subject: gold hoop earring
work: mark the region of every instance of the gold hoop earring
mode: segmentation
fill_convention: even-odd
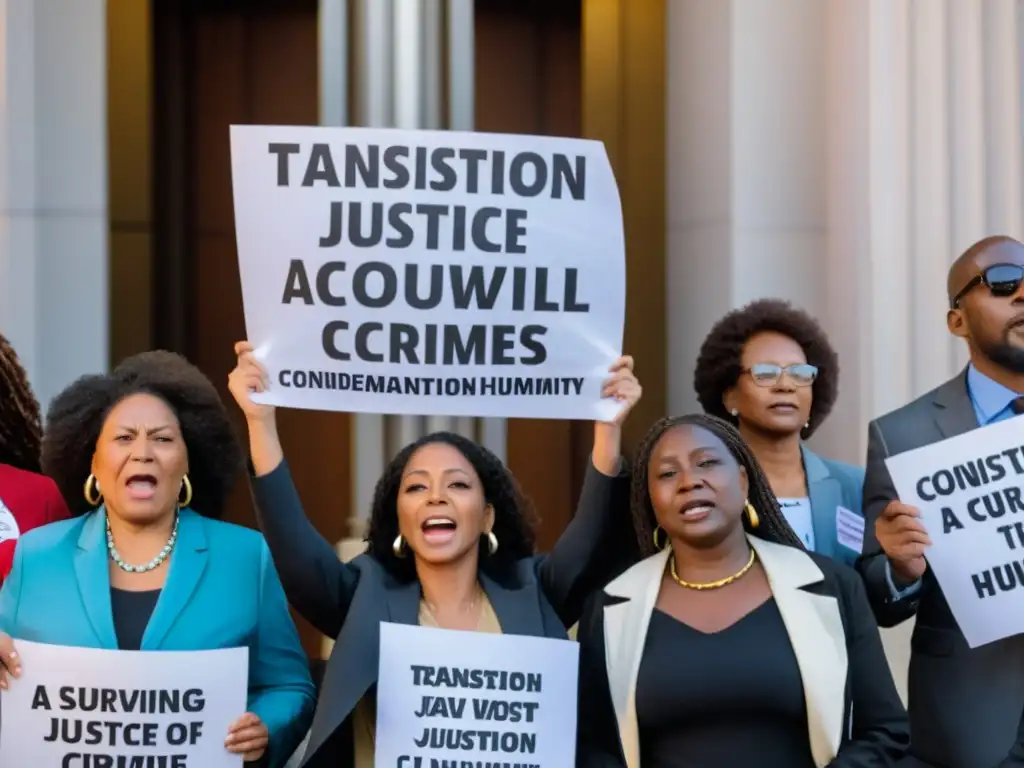
[[[653,541],[655,549],[660,550],[667,548],[669,545],[668,537],[666,533],[665,542],[663,546],[659,541],[659,532],[663,530],[660,525],[657,525],[654,530],[653,537]]]
[[[83,488],[84,497],[88,504],[93,507],[98,507],[102,501],[102,495],[98,480],[95,478],[94,474],[90,474],[85,481]]]
[[[489,554],[493,556],[497,552],[499,544],[497,537],[492,531],[488,531],[485,535],[487,543]]]
[[[401,558],[405,557],[404,545],[405,543],[402,535],[400,533],[395,539],[392,546],[393,551],[396,557]]]
[[[748,501],[745,505],[745,510],[749,520],[751,528],[757,528],[759,525],[759,517],[753,505]]]
[[[179,491],[178,508],[184,508],[189,506],[193,497],[193,492],[192,485],[186,473],[182,478],[182,487],[184,490],[185,496],[183,500],[180,498],[181,494]]]

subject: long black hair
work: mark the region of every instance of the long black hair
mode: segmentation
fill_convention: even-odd
[[[25,371],[14,349],[4,336],[0,334],[0,462],[24,470],[37,473],[41,472],[41,459],[42,423],[39,403],[34,396]]]
[[[680,417],[664,418],[655,423],[648,432],[636,455],[631,488],[631,506],[635,530],[639,546],[644,557],[652,555],[657,551],[653,539],[657,524],[648,488],[649,463],[655,446],[665,433],[676,426],[687,425],[706,430],[720,439],[739,464],[745,468],[749,482],[748,501],[755,508],[760,524],[753,529],[746,515],[743,516],[743,524],[748,533],[768,541],[803,548],[803,543],[787,522],[763,470],[735,427],[723,419],[705,414],[690,414]]]
[[[507,582],[513,575],[516,561],[534,555],[536,518],[532,504],[521,491],[514,477],[497,456],[486,448],[458,434],[442,431],[427,435],[406,446],[393,459],[376,485],[367,534],[368,553],[400,581],[413,581],[416,577],[414,558],[409,554],[398,558],[391,547],[399,534],[397,499],[404,471],[412,454],[423,446],[440,443],[454,447],[469,461],[481,482],[485,499],[494,508],[494,525],[492,530],[499,543],[497,553],[490,555],[485,536],[480,541],[480,568],[496,579]]]

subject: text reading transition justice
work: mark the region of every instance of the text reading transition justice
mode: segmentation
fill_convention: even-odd
[[[412,753],[398,757],[396,768],[541,768],[536,762],[537,734],[528,730],[506,728],[498,730],[502,724],[530,725],[536,722],[540,704],[521,695],[541,694],[543,686],[542,675],[538,673],[421,665],[410,665],[414,686],[432,689],[424,695],[415,716],[426,720],[422,734],[412,741],[416,749],[443,750],[449,754],[444,758],[426,757]],[[494,761],[459,758],[459,752],[495,753]],[[436,689],[455,689],[456,695],[439,694]],[[457,695],[459,691],[472,692],[472,696]],[[431,723],[444,720],[440,726]]]
[[[333,257],[312,267],[303,259],[290,259],[281,303],[343,307],[350,301],[369,309],[385,309],[399,302],[412,309],[492,310],[501,297],[513,311],[539,313],[589,313],[578,269],[566,267],[557,276],[549,266],[528,266],[523,257],[529,248],[528,205],[520,202],[541,199],[585,202],[587,191],[587,157],[471,148],[310,144],[271,142],[266,146],[276,165],[276,184],[280,187],[320,187],[357,191],[355,198],[331,201],[319,247],[343,252],[382,246],[395,254],[408,253],[407,259],[361,261],[350,272],[348,260]],[[540,365],[548,358],[543,339],[549,327],[536,321],[514,326],[364,322],[351,329],[347,319],[327,322],[321,333],[322,350],[329,359],[345,363],[355,358],[365,363],[473,365]],[[496,264],[467,266],[447,263],[421,263],[430,252],[465,252],[495,256]],[[428,191],[437,202],[367,201],[367,191]],[[443,202],[444,194],[487,195],[486,203],[475,207]],[[509,205],[494,205],[494,197],[504,198]],[[337,286],[351,273],[346,290]]]

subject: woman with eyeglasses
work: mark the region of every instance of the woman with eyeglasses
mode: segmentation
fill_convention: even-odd
[[[727,314],[716,323],[702,345],[695,369],[695,390],[705,412],[733,423],[762,466],[786,518],[807,549],[852,565],[861,552],[864,528],[862,504],[863,469],[816,455],[803,444],[828,416],[838,396],[839,358],[816,320],[782,300],[763,299]]]

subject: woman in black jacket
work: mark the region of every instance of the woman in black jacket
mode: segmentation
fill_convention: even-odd
[[[641,394],[629,357],[619,359],[602,393],[623,403],[615,423],[595,424],[595,444],[576,515],[550,554],[535,555],[532,510],[508,470],[489,450],[450,432],[429,435],[404,448],[390,464],[376,486],[365,553],[348,564],[340,561],[333,547],[316,532],[304,514],[277,437],[273,407],[253,403],[249,393],[267,388],[266,372],[246,341],[236,345],[238,364],[228,384],[247,419],[254,476],[252,484],[259,521],[291,604],[318,630],[337,639],[328,663],[303,767],[373,768],[375,695],[379,658],[379,625],[381,621],[464,630],[559,638],[578,620],[585,597],[621,570],[627,528],[620,513],[628,495],[626,476],[620,474],[620,427]]]
[[[847,566],[805,550],[783,516],[766,477],[735,428],[717,417],[697,415],[659,421],[650,431],[634,465],[632,504],[637,538],[648,556],[588,599],[578,630],[581,652],[578,767],[587,768],[735,768],[742,766],[807,768],[884,768],[904,755],[909,739],[906,713],[896,691],[877,628],[857,574]]]

